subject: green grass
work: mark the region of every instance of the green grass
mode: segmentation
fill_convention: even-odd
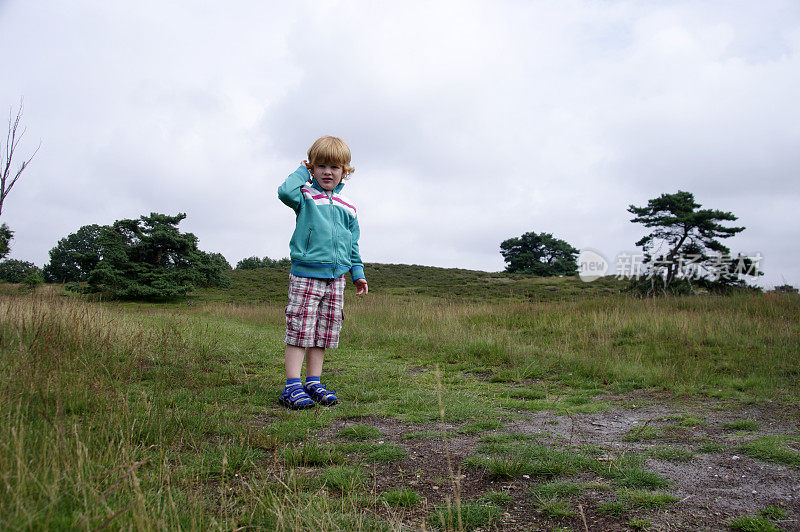
[[[540,498],[561,498],[579,494],[585,490],[584,484],[568,481],[555,481],[531,487],[529,491],[534,495]]]
[[[642,425],[642,426],[631,429],[629,431],[623,438],[624,441],[631,442],[638,442],[658,438],[662,436],[662,432],[656,427]]]
[[[302,442],[319,433],[321,430],[329,421],[326,416],[308,415],[296,415],[299,413],[288,413],[281,412],[282,419],[276,421],[270,425],[267,431],[277,442],[285,443]]]
[[[532,388],[510,388],[507,393],[509,398],[529,400],[538,400],[547,398],[547,392],[543,390]]]
[[[465,425],[458,429],[458,433],[462,434],[471,435],[478,434],[503,428],[503,424],[501,422],[494,420],[488,420],[484,421],[476,422]]]
[[[354,490],[362,486],[365,481],[365,475],[361,468],[349,466],[333,466],[324,470],[320,477],[321,482],[328,487],[341,492],[346,492]]]
[[[625,435],[624,440],[630,442],[637,442],[657,439],[683,441],[693,438],[692,431],[686,425],[680,424],[669,424],[660,426],[646,425],[642,425],[632,429]]]
[[[742,516],[735,519],[730,523],[729,528],[732,530],[742,532],[779,532],[782,530],[763,516]]]
[[[356,425],[352,426],[346,427],[339,431],[338,436],[346,439],[357,440],[362,440],[375,439],[381,437],[381,431],[375,427],[367,425]]]
[[[688,427],[703,426],[708,425],[704,419],[694,416],[681,416],[675,421],[679,421],[680,426]]]
[[[337,445],[337,450],[343,453],[350,454],[355,454],[369,461],[376,462],[392,462],[406,457],[408,453],[403,447],[393,443],[363,442],[344,443]]]
[[[510,439],[498,434],[484,439],[489,440],[478,448],[476,453],[466,459],[464,463],[466,467],[484,470],[489,476],[501,479],[525,477],[540,479],[550,479],[582,473],[592,473],[610,479],[620,488],[661,488],[669,485],[668,480],[653,472],[642,469],[643,457],[635,454],[629,454],[614,461],[611,467],[597,460],[600,450],[592,447],[585,448],[562,447],[551,444],[541,444],[529,439]],[[531,492],[540,497],[562,496],[569,491],[579,489],[576,485],[560,479],[531,488]]]
[[[752,420],[738,420],[736,421],[723,423],[722,425],[725,430],[732,431],[744,431],[751,432],[759,430],[759,424]]]
[[[782,508],[773,505],[769,505],[759,511],[759,515],[766,518],[771,519],[781,519],[787,517],[788,513]]]
[[[637,518],[633,517],[628,522],[628,526],[635,530],[647,530],[652,526],[652,522],[650,520],[642,518]]]
[[[614,516],[622,516],[629,509],[626,505],[621,502],[617,501],[608,501],[601,503],[598,507],[598,509],[601,513]]]
[[[669,486],[669,481],[656,473],[636,467],[626,467],[619,470],[614,476],[614,481],[616,485],[628,488],[659,488]]]
[[[678,501],[676,497],[660,491],[656,491],[632,489],[633,490],[621,490],[618,494],[619,499],[624,503],[631,507],[638,508],[660,508]]]
[[[415,352],[425,352],[431,361],[459,364],[470,371],[487,371],[505,382],[518,382],[568,370],[574,378],[609,382],[632,389],[660,386],[684,393],[727,393],[766,396],[797,387],[798,333],[790,324],[798,322],[798,298],[745,294],[729,296],[685,297],[641,301],[613,294],[623,287],[611,279],[586,284],[571,278],[551,279],[415,266],[368,264],[372,290],[369,298],[348,300],[349,316],[360,326],[346,331],[348,346],[366,349],[389,345],[400,361]],[[199,301],[253,301],[253,292],[276,294],[274,301],[280,304],[285,296],[285,273],[265,269],[231,273],[233,286],[227,293],[198,291],[194,296]],[[557,292],[545,287],[556,285]]]
[[[39,296],[0,291],[0,510],[8,529],[157,529],[394,530],[401,528],[403,505],[394,507],[374,491],[374,474],[397,473],[399,484],[417,476],[407,448],[477,438],[482,446],[466,463],[499,478],[545,486],[541,498],[565,498],[584,478],[607,478],[625,512],[659,508],[651,489],[666,489],[665,480],[644,468],[644,455],[619,457],[611,463],[597,461],[603,450],[574,446],[556,435],[502,432],[541,408],[560,416],[559,430],[571,415],[609,407],[605,394],[656,390],[681,395],[704,393],[758,401],[799,402],[800,304],[796,299],[759,296],[677,298],[643,301],[614,294],[614,282],[582,283],[573,279],[540,279],[476,272],[372,265],[370,297],[349,297],[342,347],[326,359],[326,378],[343,400],[336,408],[291,413],[275,405],[282,384],[285,272],[234,272],[234,286],[229,291],[197,291],[193,304],[95,303],[44,286]],[[769,436],[745,441],[738,453],[797,466],[796,438]],[[464,504],[470,526],[487,529],[502,520],[505,490]],[[371,425],[373,418],[401,425],[432,441],[379,442],[381,431]],[[669,430],[657,427],[654,438],[686,436],[697,423],[680,420]],[[419,502],[413,529],[446,509],[444,489],[425,508],[439,508],[421,518]],[[442,393],[437,397],[436,365],[440,368]],[[438,426],[442,413],[447,427],[444,440]]]
[[[507,444],[515,442],[536,442],[549,435],[544,434],[510,433],[506,432],[507,433],[498,433],[486,434],[481,437],[479,441],[489,444]]]
[[[404,488],[402,489],[390,490],[385,492],[381,495],[380,499],[390,506],[395,507],[412,507],[417,505],[421,502],[421,497],[415,490],[408,488]]]
[[[557,498],[551,498],[549,499],[541,499],[536,505],[537,510],[543,513],[546,517],[555,518],[572,518],[576,516],[575,512],[568,500]]]
[[[479,502],[484,501],[493,504],[497,506],[507,506],[513,502],[513,498],[508,492],[502,491],[491,491],[485,493],[480,497]]]
[[[800,438],[787,436],[775,435],[769,436],[762,436],[740,446],[739,449],[743,454],[766,461],[780,463],[796,467],[800,467],[800,451],[795,450],[788,445],[793,443],[796,448],[799,441],[800,443]]]
[[[491,443],[482,445],[478,450],[478,454],[469,457],[464,463],[469,467],[484,469],[491,476],[499,478],[512,478],[527,475],[531,477],[550,478],[573,473],[588,460],[583,455],[566,450],[559,450],[550,445],[522,444]]]
[[[611,276],[589,283],[583,283],[576,277],[568,278],[543,278],[530,276],[459,269],[411,265],[367,263],[364,268],[369,277],[371,294],[401,298],[434,298],[448,300],[455,298],[468,301],[485,301],[487,297],[495,300],[554,301],[590,297],[600,297],[618,293],[628,285],[625,281],[620,281]],[[196,290],[190,297],[199,301],[216,302],[283,302],[286,296],[285,287],[288,271],[280,267],[268,267],[255,270],[233,270],[226,274],[232,281],[232,286],[224,289],[216,288]],[[555,286],[556,290],[548,289]]]
[[[403,438],[412,440],[417,439],[433,439],[452,438],[456,435],[449,433],[444,433],[444,434],[440,431],[421,431],[417,432],[411,432],[403,434]]]
[[[344,462],[344,456],[341,451],[328,444],[321,444],[312,440],[300,445],[285,448],[281,451],[280,456],[285,463],[290,466],[313,466],[320,465],[339,464]]]
[[[691,461],[694,456],[692,452],[678,447],[662,446],[655,446],[648,451],[648,453],[651,457],[663,460],[675,462],[686,462]]]
[[[463,502],[459,505],[441,505],[435,508],[433,514],[429,517],[428,522],[429,526],[438,529],[442,528],[446,530],[473,530],[477,528],[484,529],[490,527],[495,523],[499,521],[501,514],[501,509],[491,503],[467,502]]]
[[[697,452],[707,454],[718,454],[723,453],[729,450],[729,446],[723,444],[717,443],[708,443],[698,446],[696,449]]]

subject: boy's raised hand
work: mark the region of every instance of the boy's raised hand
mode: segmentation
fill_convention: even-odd
[[[308,170],[309,174],[309,179],[310,181],[313,174],[313,165],[306,160],[302,160],[300,164],[306,168]]]
[[[364,295],[368,293],[368,285],[367,280],[363,278],[356,281],[355,280],[355,284],[357,288],[356,295]]]

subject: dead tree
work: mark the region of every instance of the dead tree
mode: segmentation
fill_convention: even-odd
[[[41,146],[41,141],[32,154],[19,165],[15,173],[12,168],[12,162],[17,148],[26,130],[24,126],[20,126],[23,113],[23,101],[21,98],[19,107],[15,115],[12,107],[9,112],[9,118],[6,145],[4,152],[0,153],[0,170],[2,173],[0,176],[0,216],[2,216],[2,210],[4,202],[9,193],[38,151]]]

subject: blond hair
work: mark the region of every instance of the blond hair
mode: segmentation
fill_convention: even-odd
[[[321,164],[334,164],[342,167],[343,173],[343,179],[345,179],[356,170],[350,165],[351,157],[351,152],[347,145],[341,138],[328,135],[316,140],[308,150],[308,160],[312,165]]]

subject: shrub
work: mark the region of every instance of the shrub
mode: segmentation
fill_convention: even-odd
[[[40,269],[31,262],[24,261],[13,259],[8,259],[0,262],[0,280],[12,283],[22,283],[29,274],[36,274],[41,277],[42,273]]]
[[[31,272],[26,275],[22,282],[23,285],[27,286],[28,289],[34,290],[40,285],[44,283],[44,280],[41,274],[35,272]]]

